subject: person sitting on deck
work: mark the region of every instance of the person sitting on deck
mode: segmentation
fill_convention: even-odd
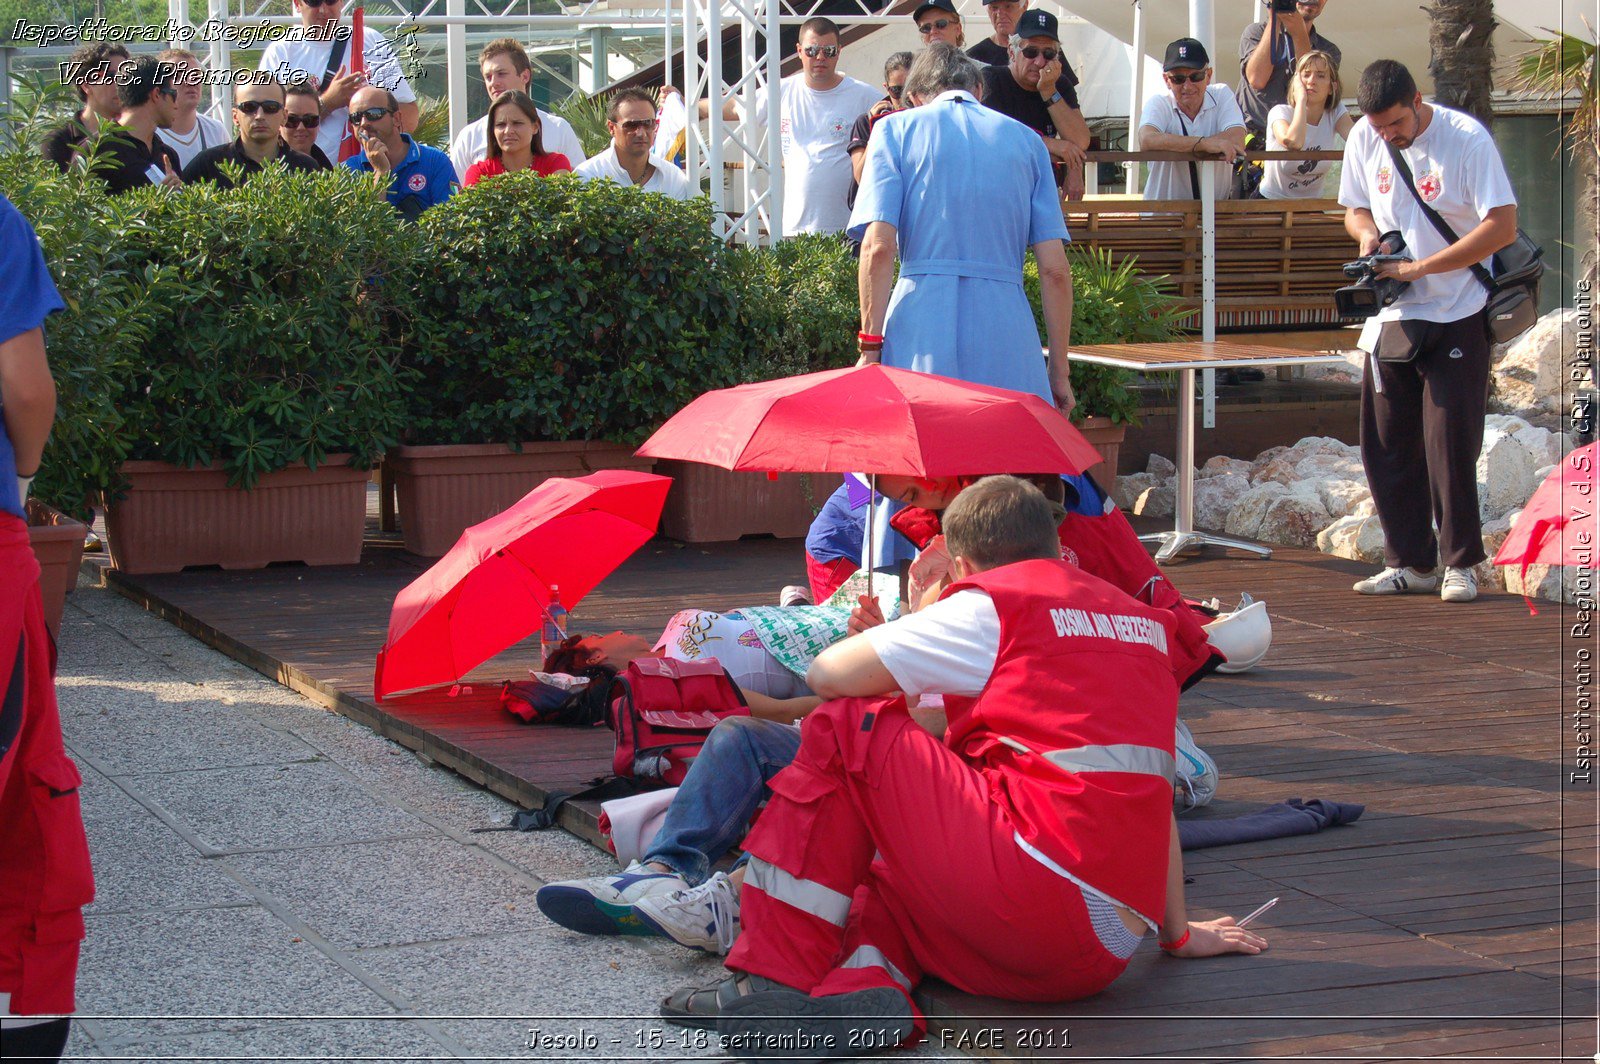
[[[969,993],[1030,1001],[1068,1001],[1099,992],[1121,974],[1147,929],[1157,929],[1160,947],[1180,958],[1261,952],[1268,942],[1229,918],[1190,921],[1176,823],[1170,808],[1178,691],[1167,650],[1176,639],[1171,613],[1144,605],[1061,559],[1052,509],[1040,491],[1016,477],[990,477],[963,491],[945,516],[957,581],[924,611],[840,642],[819,655],[807,675],[813,690],[830,699],[810,714],[795,761],[771,780],[774,795],[749,839],[741,934],[728,957],[729,976],[710,986],[681,988],[662,1003],[662,1017],[683,1026],[714,1027],[741,1060],[806,1053],[798,1060],[853,1056],[916,1042],[926,1027],[910,995],[924,975],[936,976]],[[942,741],[912,720],[909,698],[941,693],[949,722]]]

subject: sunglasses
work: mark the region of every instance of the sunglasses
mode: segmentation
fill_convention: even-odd
[[[285,125],[290,128],[302,127],[309,128],[317,128],[320,124],[321,118],[320,114],[288,114],[285,119]]]
[[[1018,50],[1025,60],[1032,60],[1042,56],[1046,62],[1053,62],[1060,54],[1058,50],[1049,48],[1042,48],[1034,46],[1027,46]]]
[[[918,26],[919,33],[923,35],[928,35],[935,31],[942,31],[955,24],[952,20],[940,18],[923,23]]]
[[[280,113],[285,105],[276,101],[243,101],[235,104],[235,108],[243,114],[251,118],[258,114],[273,115]]]
[[[159,86],[154,90],[158,94],[175,100],[179,94],[177,89],[169,86]]]
[[[658,124],[657,119],[637,119],[620,121],[613,123],[626,133],[635,133],[655,128]]]
[[[801,49],[802,54],[810,58],[834,58],[840,53],[838,45],[818,46],[806,46]]]
[[[885,84],[885,88],[888,95],[895,98],[901,97],[904,92],[904,85],[893,85]]]
[[[343,2],[343,0],[301,0],[304,6],[314,9],[324,6],[331,7]]]
[[[349,120],[352,124],[367,123],[374,123],[382,120],[395,112],[388,108],[376,106],[350,112]]]
[[[1186,82],[1198,84],[1204,81],[1208,75],[1206,71],[1198,71],[1187,75],[1168,73],[1164,76],[1168,82],[1175,85],[1179,85]]]

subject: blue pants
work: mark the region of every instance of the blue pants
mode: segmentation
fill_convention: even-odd
[[[793,760],[800,746],[800,730],[790,725],[753,717],[735,717],[724,720],[712,730],[670,806],[662,826],[642,860],[666,864],[694,886],[710,877],[712,865],[742,838],[758,806],[770,794],[766,783]]]

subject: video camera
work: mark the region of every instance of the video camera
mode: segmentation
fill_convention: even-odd
[[[1410,282],[1388,277],[1379,277],[1376,273],[1376,265],[1383,262],[1411,261],[1405,253],[1404,239],[1397,230],[1382,235],[1379,243],[1394,249],[1391,253],[1369,255],[1344,265],[1342,269],[1345,277],[1354,279],[1354,283],[1335,290],[1333,295],[1338,315],[1343,318],[1367,319],[1394,303],[1410,286]]]
[[[1268,7],[1274,12],[1280,14],[1295,13],[1297,9],[1298,0],[1262,0],[1263,4]]]

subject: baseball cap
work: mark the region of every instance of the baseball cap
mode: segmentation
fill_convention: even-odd
[[[1181,38],[1170,43],[1167,47],[1163,64],[1163,72],[1170,72],[1177,69],[1204,69],[1210,65],[1209,56],[1203,44],[1194,38]]]
[[[953,0],[924,0],[914,11],[912,15],[914,21],[919,20],[924,13],[936,9],[960,17]]]
[[[1041,9],[1029,8],[1020,16],[1013,31],[1014,35],[1023,39],[1035,37],[1046,37],[1060,42],[1057,16]]]

